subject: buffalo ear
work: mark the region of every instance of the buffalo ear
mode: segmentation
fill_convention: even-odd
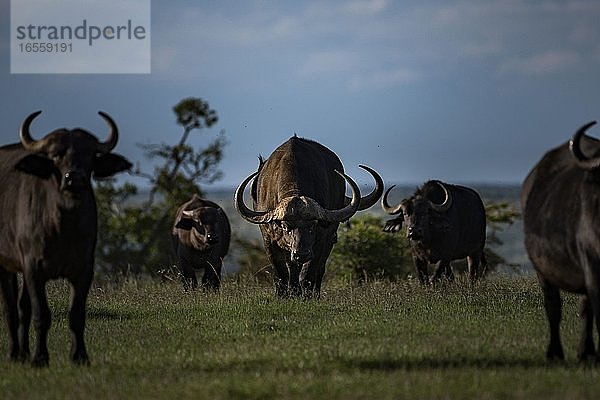
[[[411,215],[413,211],[413,204],[409,199],[405,199],[401,201],[401,207],[402,213],[399,217],[398,218],[402,217],[402,214],[404,215]]]
[[[176,223],[175,228],[176,228],[184,230],[191,230],[193,227],[193,220],[189,218],[182,218]]]
[[[47,179],[51,177],[56,169],[54,163],[48,158],[42,155],[36,154],[29,154],[21,159],[16,165],[15,169],[26,173],[31,174],[44,179]]]
[[[94,177],[98,179],[105,178],[126,170],[128,170],[133,166],[130,162],[122,156],[113,153],[109,153],[96,157],[94,164],[93,170],[94,174]]]

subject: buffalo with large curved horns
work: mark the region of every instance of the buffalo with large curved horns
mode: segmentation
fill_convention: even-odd
[[[234,201],[237,210],[244,219],[260,226],[267,254],[276,272],[276,289],[280,296],[303,294],[307,296],[319,295],[326,261],[337,239],[337,230],[339,223],[347,220],[359,210],[369,208],[378,201],[383,191],[383,181],[375,171],[365,166],[360,166],[375,177],[376,186],[372,193],[362,198],[357,184],[343,172],[343,167],[337,155],[319,143],[294,136],[277,148],[265,162],[261,159],[258,171],[247,177],[236,190]],[[251,192],[254,203],[253,210],[244,204],[243,195],[246,186],[253,180]],[[345,197],[345,181],[350,185],[352,198]]]
[[[184,203],[178,208],[171,233],[178,265],[182,273],[184,289],[189,287],[193,289],[197,287],[196,269],[203,269],[204,273],[201,282],[203,287],[218,290],[220,286],[223,260],[228,251],[231,238],[231,227],[226,213],[218,204],[194,194],[191,199]]]

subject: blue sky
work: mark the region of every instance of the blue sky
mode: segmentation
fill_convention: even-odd
[[[118,151],[144,167],[148,166],[136,144],[178,140],[180,132],[171,109],[183,97],[195,96],[207,100],[221,118],[216,127],[192,138],[191,144],[203,145],[223,129],[229,141],[221,167],[225,176],[218,186],[233,186],[256,169],[258,153],[266,156],[294,133],[318,141],[337,152],[349,173],[359,182],[370,182],[370,178],[356,166],[361,162],[377,169],[388,183],[419,183],[432,178],[455,182],[519,183],[545,151],[567,140],[579,126],[600,116],[600,1],[336,1],[330,2],[250,1],[244,2],[152,1],[152,73],[148,75],[79,75],[10,74],[9,43],[9,0],[0,0],[0,95],[1,143],[18,141],[17,129],[25,116],[38,109],[45,111],[32,126],[38,136],[55,128],[83,126],[102,135],[106,128],[96,112],[103,109],[114,117],[122,132]],[[590,131],[600,137],[598,129]]]

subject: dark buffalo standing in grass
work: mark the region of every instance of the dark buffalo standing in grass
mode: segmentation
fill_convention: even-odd
[[[0,282],[9,336],[9,355],[11,360],[26,360],[29,356],[29,327],[32,320],[36,339],[32,362],[36,366],[48,365],[47,335],[52,322],[45,289],[46,282],[51,279],[65,278],[71,283],[71,301],[69,313],[69,326],[72,333],[71,359],[76,363],[88,363],[88,358],[84,338],[86,300],[93,277],[94,255],[97,230],[97,213],[91,177],[102,178],[130,168],[131,164],[121,156],[110,153],[118,142],[118,129],[108,114],[99,113],[111,127],[107,139],[104,143],[83,129],[57,129],[39,140],[32,139],[29,126],[40,111],[28,115],[20,129],[20,143],[2,146],[0,152]],[[23,285],[18,290],[17,273],[23,273]]]
[[[421,283],[430,283],[428,264],[438,263],[430,282],[435,282],[443,275],[450,280],[454,279],[450,264],[452,260],[467,258],[469,274],[472,282],[476,280],[479,274],[480,264],[485,265],[486,217],[484,205],[478,193],[471,188],[449,184],[436,180],[427,182],[410,197],[393,206],[388,205],[388,195],[394,186],[387,190],[382,200],[382,207],[386,213],[400,216],[387,222],[384,228],[386,232],[399,232],[404,222],[416,270]]]
[[[524,224],[525,244],[530,258],[536,270],[543,291],[546,314],[549,322],[550,342],[547,351],[548,359],[565,359],[560,337],[559,328],[561,317],[561,306],[560,289],[582,295],[580,313],[584,324],[578,351],[578,359],[597,358],[593,337],[594,318],[596,322],[596,328],[600,333],[600,141],[584,134],[596,122],[591,122],[581,127],[574,135],[572,140],[547,152],[531,171],[524,182],[521,197]]]
[[[303,294],[308,297],[319,295],[326,261],[337,239],[337,229],[340,222],[347,220],[359,210],[369,208],[378,201],[383,191],[383,181],[375,171],[365,166],[360,167],[371,173],[376,181],[376,189],[361,200],[359,188],[353,180],[343,173],[343,166],[336,154],[319,143],[294,136],[277,148],[266,161],[260,160],[259,169],[240,184],[235,193],[235,207],[243,218],[260,226],[267,254],[276,271],[276,289],[280,296]],[[255,209],[250,209],[244,204],[243,195],[245,187],[256,176],[251,192]],[[345,181],[351,186],[352,198],[345,197]]]
[[[174,245],[179,267],[182,271],[185,288],[189,287],[196,288],[197,284],[195,269],[204,269],[202,281],[202,286],[218,290],[220,286],[223,259],[228,252],[231,236],[231,230],[229,221],[225,213],[220,206],[213,202],[195,195],[178,209],[172,231]]]

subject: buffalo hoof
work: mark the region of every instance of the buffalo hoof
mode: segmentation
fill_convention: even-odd
[[[46,354],[45,356],[40,356],[34,357],[31,363],[32,366],[36,368],[45,368],[49,366],[49,358]]]
[[[26,352],[21,351],[18,355],[16,360],[14,360],[21,363],[25,363],[29,361],[30,357],[30,352],[28,351],[24,351]]]
[[[86,351],[85,349],[83,350],[76,350],[72,351],[71,355],[71,359],[74,364],[80,366],[87,366],[90,364],[88,356]]]
[[[75,365],[80,366],[89,366],[90,364],[90,362],[87,356],[84,358],[73,358],[72,361]]]
[[[20,355],[18,351],[11,351],[8,356],[9,361],[12,362],[17,362],[21,361],[20,359]]]
[[[585,351],[583,352],[579,352],[577,357],[580,362],[596,362],[599,360],[598,355],[594,352],[596,351]]]
[[[548,351],[546,355],[546,359],[550,362],[555,363],[559,363],[564,362],[565,358],[563,352],[561,351],[558,353]]]

